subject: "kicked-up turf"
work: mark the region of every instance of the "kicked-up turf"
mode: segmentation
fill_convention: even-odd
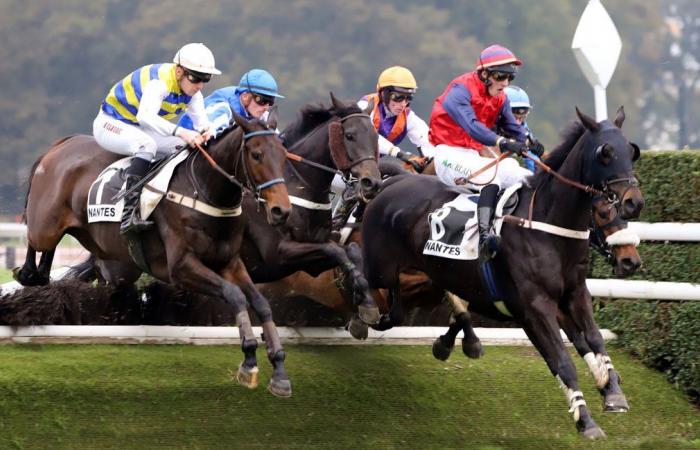
[[[488,347],[482,360],[470,360],[456,352],[447,363],[434,360],[429,346],[287,346],[287,365],[294,391],[292,399],[275,398],[265,389],[271,370],[263,349],[259,347],[260,385],[256,391],[237,385],[232,377],[242,356],[238,347],[223,346],[31,345],[0,346],[0,448],[199,449],[261,448],[366,449],[528,449],[563,448],[624,449],[700,448],[700,413],[658,373],[645,367],[619,350],[610,351],[613,362],[623,377],[623,388],[632,409],[627,413],[602,413],[601,399],[581,360],[576,358],[581,388],[596,421],[608,433],[607,441],[587,442],[577,434],[564,396],[539,355],[530,347]]]

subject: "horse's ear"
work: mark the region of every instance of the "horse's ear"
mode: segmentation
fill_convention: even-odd
[[[233,117],[234,120],[237,125],[241,127],[243,131],[247,133],[247,132],[251,131],[251,126],[250,128],[249,122],[246,118],[238,114],[234,111],[232,111]]]
[[[595,153],[596,159],[604,165],[609,165],[613,158],[614,151],[613,147],[607,144],[603,144],[596,149]]]
[[[346,108],[346,106],[343,102],[336,98],[332,91],[331,90],[330,95],[332,106],[336,109],[342,109]]]
[[[269,129],[276,129],[277,127],[278,115],[278,106],[274,106],[269,109],[269,111],[268,116],[266,122]]]
[[[597,132],[600,127],[598,123],[591,117],[581,112],[577,106],[575,108],[578,117],[580,121],[584,126],[584,127],[593,132]]]
[[[621,128],[623,123],[624,123],[625,117],[624,107],[620,106],[616,113],[616,116],[613,122],[619,128]]]
[[[370,99],[367,106],[363,111],[366,114],[370,115],[373,111],[375,105],[374,104],[374,98]]]

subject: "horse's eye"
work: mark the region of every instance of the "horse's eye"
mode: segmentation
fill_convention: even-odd
[[[351,134],[351,133],[347,133],[346,132],[345,137],[348,141],[353,141],[354,139],[354,135]]]
[[[260,152],[252,152],[251,155],[252,159],[257,162],[261,161],[262,157],[262,153]]]

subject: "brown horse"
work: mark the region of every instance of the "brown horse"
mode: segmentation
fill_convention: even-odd
[[[286,186],[282,177],[286,152],[275,132],[276,120],[274,113],[267,123],[234,115],[237,126],[226,131],[207,147],[212,161],[202,156],[204,152],[194,151],[176,168],[169,186],[170,192],[190,197],[190,204],[163,199],[153,213],[154,227],[142,234],[144,254],[152,275],[159,280],[196,292],[221,298],[233,306],[241,333],[241,345],[245,358],[238,370],[238,381],[251,388],[257,386],[257,363],[255,353],[257,347],[246,305],[247,300],[262,323],[269,359],[275,368],[268,389],[277,396],[291,396],[291,384],[284,368],[284,354],[267,300],[256,289],[238,255],[245,225],[239,210],[245,192],[249,190],[263,198],[269,223],[279,226],[285,222],[291,209]],[[126,238],[119,235],[119,223],[87,223],[87,197],[90,186],[103,169],[121,157],[101,149],[92,136],[77,135],[58,141],[36,162],[31,172],[25,212],[28,232],[27,260],[15,273],[16,280],[25,285],[47,284],[53,253],[63,234],[73,235],[94,257],[102,279],[118,287],[131,286],[143,271],[131,259]],[[239,211],[224,217],[200,212],[193,207],[203,202],[215,210]],[[43,252],[39,268],[35,264],[36,251]]]

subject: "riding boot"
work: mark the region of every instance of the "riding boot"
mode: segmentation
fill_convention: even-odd
[[[350,186],[342,193],[340,202],[336,208],[332,220],[332,225],[331,229],[334,231],[340,231],[345,225],[357,201],[354,191]]]
[[[124,205],[120,229],[120,234],[125,234],[129,232],[135,232],[142,231],[153,225],[153,221],[142,220],[139,216],[138,206],[141,190],[140,186],[124,198]],[[135,186],[146,174],[150,166],[150,162],[138,157],[134,157],[126,173],[126,183],[125,190],[127,191]]]
[[[479,242],[479,258],[482,262],[490,260],[495,256],[499,249],[500,241],[500,237],[493,232],[493,224],[497,200],[497,195],[499,190],[499,186],[495,184],[490,184],[482,189],[478,200],[477,207]]]

